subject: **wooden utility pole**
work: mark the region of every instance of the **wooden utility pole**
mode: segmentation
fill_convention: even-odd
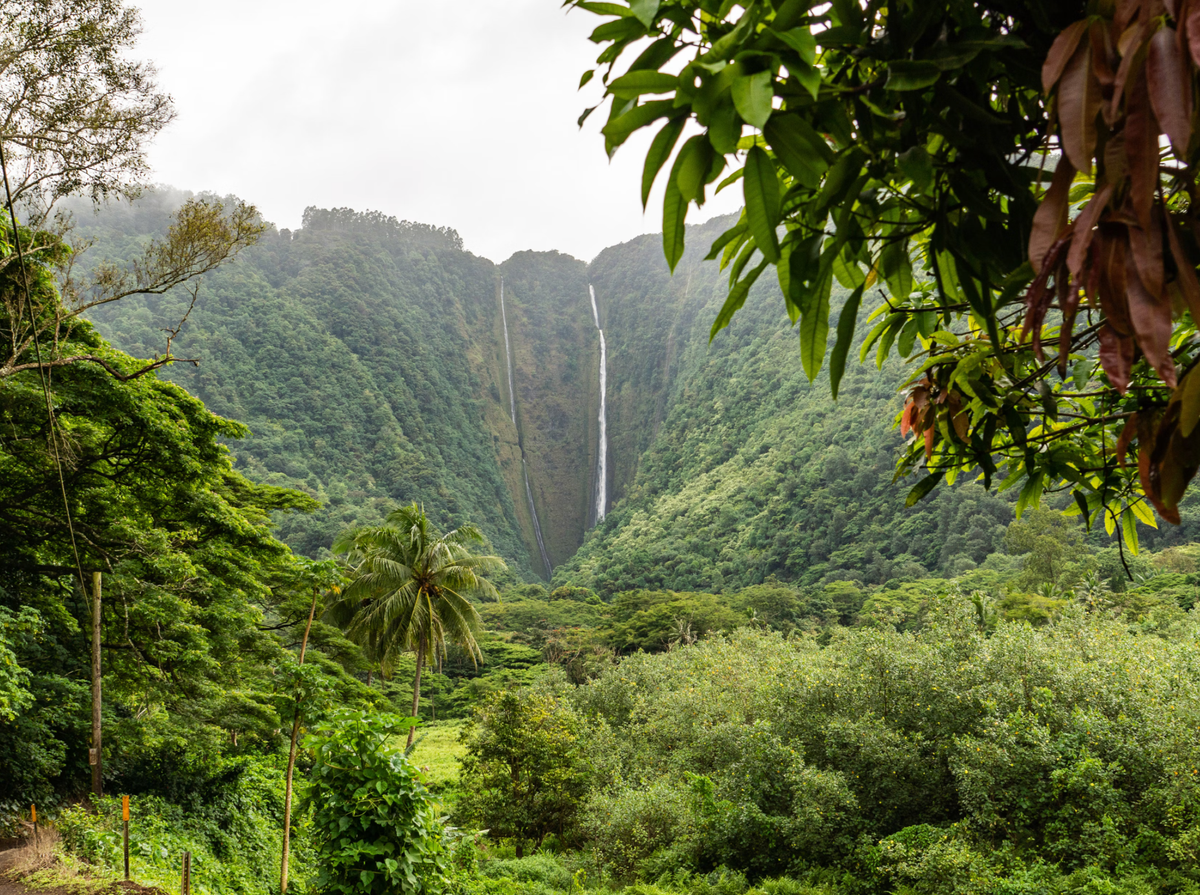
[[[286,895],[288,884],[290,852],[290,826],[293,785],[293,775],[297,751],[298,734],[301,720],[299,693],[297,693],[285,781],[285,822],[283,834],[280,889],[281,895]],[[314,586],[310,611],[301,644],[298,665],[303,665],[307,644],[315,614],[320,590]]]
[[[102,740],[101,717],[102,694],[101,685],[101,573],[94,570],[92,579],[93,589],[92,611],[91,691],[92,703],[92,746],[89,758],[92,772],[92,793],[98,797],[102,795]]]

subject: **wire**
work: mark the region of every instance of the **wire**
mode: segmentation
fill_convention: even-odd
[[[6,157],[2,140],[0,140],[0,174],[2,174],[8,208],[13,229],[13,234],[18,263],[21,273],[25,302],[28,308],[38,370],[49,420],[49,430],[48,434],[60,486],[73,555],[82,593],[90,604],[75,535],[58,446],[58,441],[55,435],[56,422],[40,345],[20,238],[7,172]]]

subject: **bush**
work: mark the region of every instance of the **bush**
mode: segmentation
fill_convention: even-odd
[[[316,752],[308,801],[313,810],[312,825],[318,864],[316,890],[337,895],[382,895],[441,892],[446,886],[447,860],[445,842],[432,799],[419,778],[419,772],[394,743],[412,723],[394,716],[347,711],[334,714],[328,734],[309,738],[306,744]]]

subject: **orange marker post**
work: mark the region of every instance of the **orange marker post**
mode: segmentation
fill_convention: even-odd
[[[31,803],[31,822],[36,826],[37,820],[36,805]]]
[[[124,876],[126,881],[130,880],[129,861],[129,823],[130,815],[129,796],[122,796],[122,809],[124,848]]]

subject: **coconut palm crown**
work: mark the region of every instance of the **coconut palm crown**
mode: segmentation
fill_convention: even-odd
[[[418,712],[422,668],[427,660],[444,658],[448,642],[464,648],[476,662],[483,658],[476,638],[482,631],[481,617],[469,597],[499,599],[496,589],[486,576],[507,568],[500,556],[473,554],[472,547],[485,541],[479,528],[469,523],[442,535],[428,519],[422,507],[416,503],[392,511],[381,526],[351,528],[335,539],[334,552],[344,555],[350,567],[350,583],[326,612],[326,618],[343,628],[351,640],[361,645],[386,673],[391,673],[403,652],[416,651],[416,676],[414,681],[413,716]]]

